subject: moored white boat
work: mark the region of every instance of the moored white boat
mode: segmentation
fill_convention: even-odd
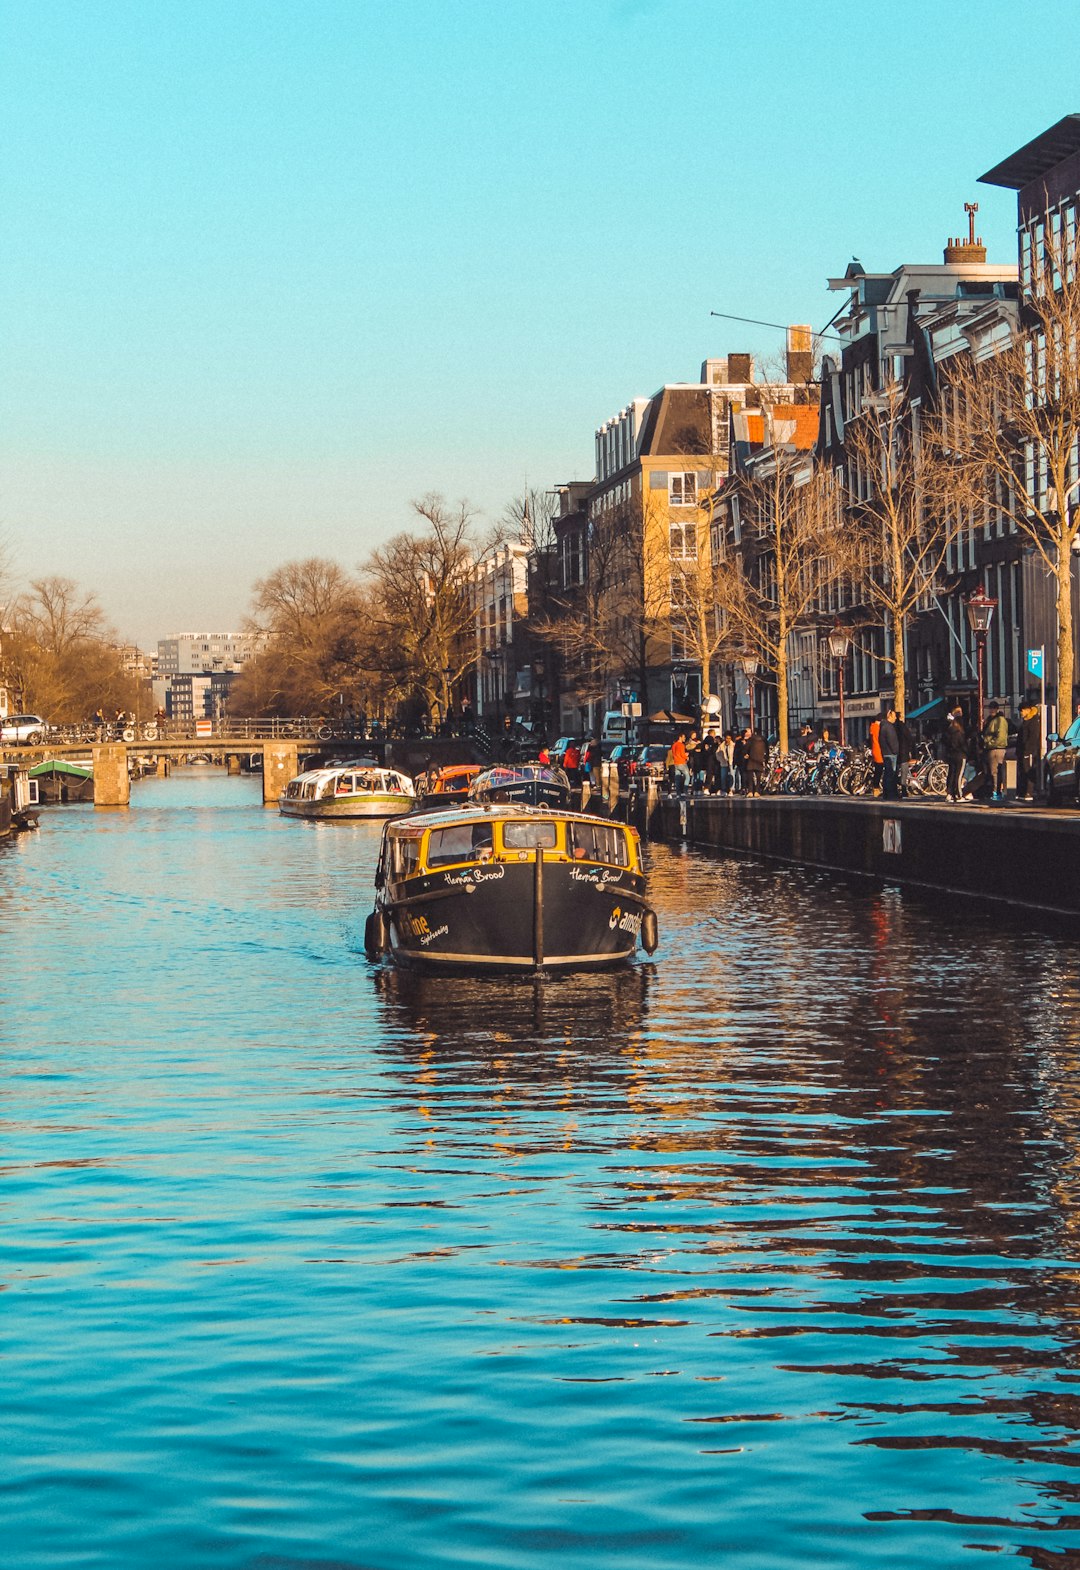
[[[286,816],[327,820],[389,817],[409,811],[415,798],[412,779],[398,771],[362,761],[305,771],[290,780],[279,798],[279,811]]]

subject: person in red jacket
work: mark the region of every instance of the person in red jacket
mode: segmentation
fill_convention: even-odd
[[[869,729],[869,739],[873,766],[871,782],[873,796],[880,796],[882,791],[882,784],[884,772],[884,757],[880,742],[881,717],[871,722]]]

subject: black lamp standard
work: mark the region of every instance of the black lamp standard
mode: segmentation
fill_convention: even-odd
[[[987,637],[998,602],[996,598],[987,595],[981,586],[967,597],[965,608],[970,628],[976,638],[977,690],[977,728],[981,730],[983,722],[985,669],[985,650]]]
[[[758,667],[758,656],[753,650],[745,649],[740,656],[740,663],[748,685],[749,701],[749,727],[752,732],[755,727],[754,685]]]
[[[839,716],[839,739],[841,747],[846,747],[845,709],[844,700],[844,664],[851,640],[847,631],[838,620],[828,635],[828,644],[830,652],[837,662],[837,673]]]

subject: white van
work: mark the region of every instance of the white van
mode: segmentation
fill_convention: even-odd
[[[606,757],[612,746],[624,743],[629,744],[639,740],[639,720],[634,717],[626,716],[619,710],[609,710],[604,713],[601,731],[601,743]]]

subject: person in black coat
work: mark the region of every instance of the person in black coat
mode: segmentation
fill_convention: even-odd
[[[703,782],[705,791],[710,794],[715,794],[717,787],[717,757],[716,753],[717,741],[714,731],[708,730],[703,737],[700,746],[701,765],[704,777]]]
[[[733,745],[733,768],[735,779],[735,789],[745,794],[748,789],[747,758],[747,740],[750,734],[748,729],[735,735]]]
[[[1039,771],[1042,752],[1042,723],[1039,707],[1033,703],[1022,706],[1017,743],[1017,772],[1016,801],[1033,800],[1039,786]]]
[[[895,721],[899,747],[898,758],[899,793],[903,798],[909,795],[909,783],[910,763],[916,752],[915,736],[903,716],[898,715]]]
[[[746,764],[748,785],[747,794],[751,796],[760,796],[763,776],[768,756],[768,747],[762,732],[756,728],[746,739]]]
[[[948,765],[947,800],[954,803],[961,801],[964,770],[967,759],[968,741],[962,721],[962,711],[956,708],[947,718],[943,738],[943,748],[945,759]]]

